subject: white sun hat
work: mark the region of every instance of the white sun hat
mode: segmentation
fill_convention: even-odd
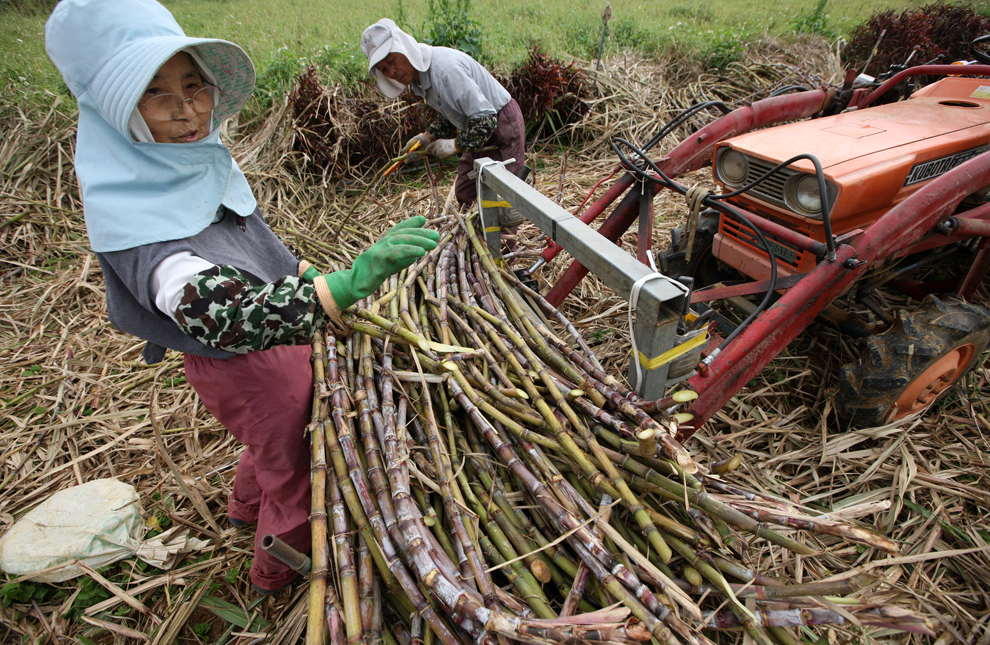
[[[66,0],[57,5],[45,27],[47,53],[61,72],[69,88],[76,97],[89,90],[104,111],[103,115],[113,126],[124,127],[140,97],[157,70],[179,51],[192,49],[213,74],[221,94],[215,108],[214,117],[219,122],[235,114],[249,98],[254,88],[255,72],[251,60],[238,45],[224,40],[188,37],[165,7],[153,0],[130,0],[122,4],[113,0]]]
[[[258,207],[249,183],[220,138],[219,124],[239,110],[254,90],[255,73],[251,61],[239,46],[223,40],[188,37],[166,8],[153,0],[60,0],[45,25],[45,49],[77,99],[79,111],[75,165],[84,204],[84,215],[92,250],[103,253],[124,250],[147,244],[191,237],[212,224],[220,204],[246,218]],[[159,143],[134,137],[129,126],[136,106],[155,73],[179,51],[188,51],[214,77],[220,94],[213,111],[213,128],[204,138],[188,143]]]
[[[399,28],[391,19],[385,18],[366,28],[361,37],[361,49],[369,60],[369,74],[375,77],[380,91],[389,98],[395,98],[407,87],[384,76],[374,67],[390,53],[394,52],[403,54],[417,71],[424,72],[429,69],[432,56],[432,47],[418,42]]]

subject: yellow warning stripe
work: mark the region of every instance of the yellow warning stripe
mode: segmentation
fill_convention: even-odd
[[[511,204],[505,201],[497,201],[481,200],[481,208],[494,208],[498,207],[511,208]]]
[[[709,333],[700,334],[673,348],[651,359],[646,357],[642,352],[639,352],[639,360],[641,365],[647,370],[654,370],[663,365],[670,362],[684,354],[694,349],[707,343],[709,339]]]
[[[501,231],[501,227],[499,226],[496,226],[492,227],[488,227],[485,229],[485,233],[489,233]]]

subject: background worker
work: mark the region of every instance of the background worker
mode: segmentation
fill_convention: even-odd
[[[458,50],[419,43],[386,18],[367,28],[361,36],[361,47],[369,62],[369,73],[375,77],[379,90],[388,98],[396,98],[407,86],[416,95],[421,97],[439,113],[425,132],[418,134],[407,142],[401,153],[408,152],[415,142],[420,142],[426,153],[442,159],[458,153],[460,157],[454,193],[463,211],[477,199],[476,183],[467,176],[473,169],[475,157],[487,157],[497,160],[515,159],[505,167],[518,176],[524,165],[525,125],[519,105],[490,73],[470,56]],[[504,228],[522,223],[522,215],[500,208],[499,221]]]
[[[258,522],[251,581],[264,594],[290,584],[299,575],[258,547],[263,536],[271,533],[301,552],[310,551],[310,450],[306,434],[313,388],[310,362],[312,334],[325,323],[346,335],[339,312],[374,292],[386,278],[436,247],[437,232],[422,228],[426,218],[416,217],[395,226],[344,270],[324,275],[293,256],[266,224],[247,180],[219,138],[219,125],[238,111],[253,91],[255,71],[243,49],[223,40],[187,38],[168,10],[153,0],[61,0],[45,25],[46,50],[79,103],[79,117],[75,163],[89,239],[105,275],[108,316],[115,327],[148,341],[142,354],[148,363],[160,362],[168,348],[184,353],[185,376],[208,410],[245,446],[228,504],[228,516],[236,526]]]

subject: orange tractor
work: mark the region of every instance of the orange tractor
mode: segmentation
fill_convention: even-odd
[[[968,303],[990,267],[990,126],[990,57],[972,50],[980,65],[921,65],[890,75],[888,80],[857,87],[852,73],[844,86],[781,94],[732,111],[717,103],[695,106],[641,150],[620,139],[614,144],[626,174],[580,216],[587,224],[627,191],[644,196],[626,194],[597,231],[614,242],[639,218],[640,259],[646,263],[652,212],[642,205],[660,190],[689,191],[676,178],[711,162],[720,194],[690,188],[689,201],[694,207],[686,223],[672,232],[671,248],[660,255],[660,271],[685,282],[692,307],[678,331],[685,337],[707,330],[713,340],[669,370],[667,384],[679,382],[699,393],[689,410],[695,417],[682,432],[682,439],[695,431],[813,321],[829,324],[863,342],[860,361],[843,366],[837,404],[839,415],[859,425],[879,425],[923,409],[976,365],[990,342],[990,309]],[[648,149],[693,113],[714,107],[723,110],[723,116],[694,133],[659,161],[649,160]],[[575,262],[546,296],[557,306],[587,271]],[[878,295],[881,288],[898,291],[921,302],[912,312],[887,309]],[[706,305],[725,298],[748,308],[746,320],[734,325]],[[947,76],[915,91],[911,84],[918,76]],[[905,100],[883,101],[897,94],[910,95]],[[558,251],[551,245],[543,255],[547,260]]]

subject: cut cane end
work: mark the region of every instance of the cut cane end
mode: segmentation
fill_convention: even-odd
[[[694,400],[698,398],[698,393],[694,391],[688,390],[681,390],[673,393],[671,397],[675,402],[679,403],[683,403],[688,402]]]
[[[703,579],[700,573],[696,569],[689,567],[684,567],[683,574],[685,580],[694,587],[700,587],[703,583]]]
[[[713,471],[719,474],[725,474],[736,470],[743,462],[743,454],[736,454],[730,458],[716,463],[712,467]]]
[[[534,576],[542,584],[546,584],[550,582],[552,578],[550,569],[545,563],[539,560],[534,560],[529,567]]]

